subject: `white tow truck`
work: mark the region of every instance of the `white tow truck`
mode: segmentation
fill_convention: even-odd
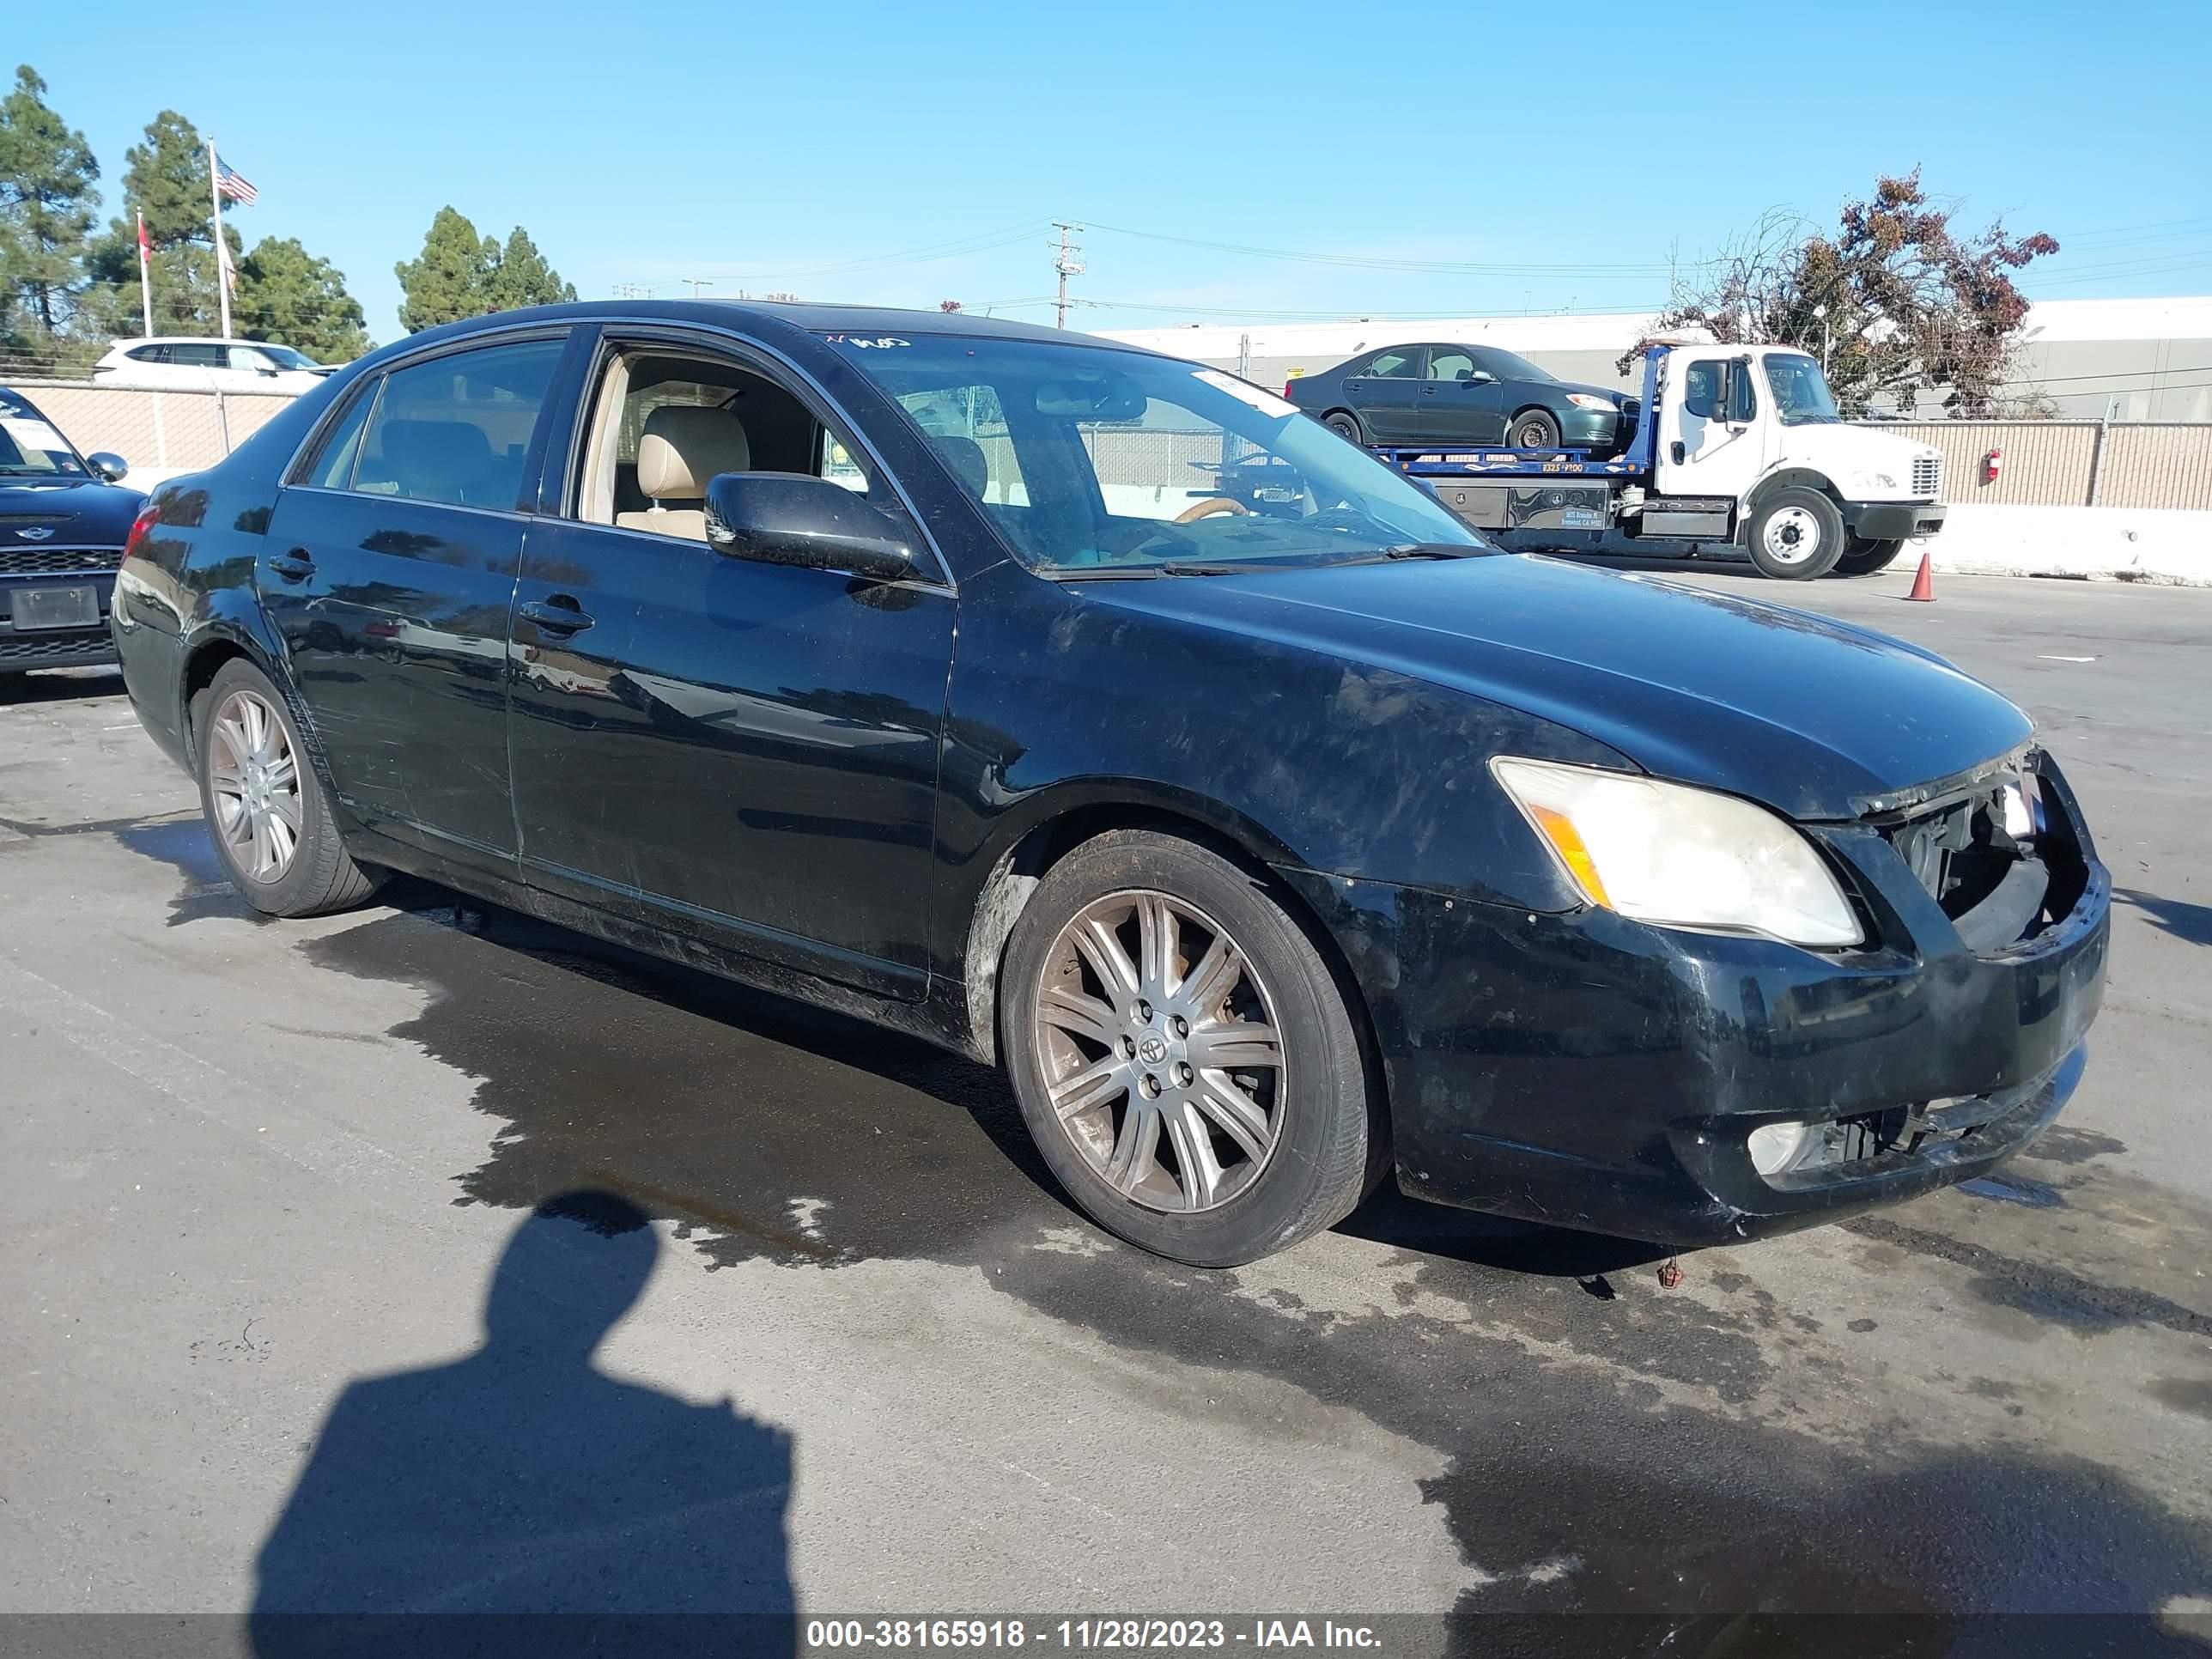
[[[1431,488],[1450,509],[1504,546],[1528,550],[1634,552],[1671,556],[1745,553],[1765,576],[1806,580],[1835,571],[1863,575],[1889,565],[1908,539],[1936,534],[1944,523],[1940,453],[1926,445],[1843,422],[1817,360],[1797,348],[1668,342],[1648,346],[1632,437],[1620,456],[1594,460],[1588,452],[1395,445],[1373,447],[1382,459]]]

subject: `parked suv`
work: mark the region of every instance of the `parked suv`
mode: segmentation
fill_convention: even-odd
[[[106,453],[83,456],[26,398],[0,386],[0,674],[115,660],[107,620],[115,575],[132,522],[145,500],[138,492],[115,487],[128,468],[120,457]]]
[[[335,370],[288,346],[264,342],[195,337],[178,337],[117,342],[93,368],[95,383],[137,388],[305,392]]]

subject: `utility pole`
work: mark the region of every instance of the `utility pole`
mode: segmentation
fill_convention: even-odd
[[[696,300],[699,297],[701,289],[704,287],[714,285],[713,279],[702,279],[687,277],[678,279],[691,288],[691,297]]]
[[[1054,267],[1058,277],[1056,308],[1056,327],[1065,329],[1069,301],[1067,293],[1067,278],[1071,276],[1084,274],[1085,266],[1079,262],[1081,248],[1070,241],[1070,234],[1085,228],[1082,225],[1068,222],[1054,222],[1054,228],[1060,233]]]

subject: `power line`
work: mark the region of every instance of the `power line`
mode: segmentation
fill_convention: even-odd
[[[1445,274],[1613,277],[1663,276],[1676,267],[1663,264],[1534,264],[1397,259],[1296,251],[1227,243],[1092,222],[1093,229],[1159,242],[1263,258],[1350,268],[1413,271]]]

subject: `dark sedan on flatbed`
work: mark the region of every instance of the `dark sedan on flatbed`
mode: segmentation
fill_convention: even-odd
[[[112,662],[115,654],[107,621],[114,575],[134,518],[145,501],[142,494],[115,486],[127,469],[113,454],[82,455],[21,393],[0,386],[0,676],[41,668]]]
[[[1492,445],[1534,450],[1575,448],[1604,458],[1623,448],[1633,434],[1639,402],[1621,391],[1564,382],[1523,356],[1497,347],[1437,343],[1401,344],[1362,353],[1320,374],[1294,377],[1285,385],[1284,396],[1342,436],[1360,444]]]
[[[212,471],[162,486],[125,561],[113,622],[131,696],[146,729],[197,781],[221,861],[258,909],[301,917],[362,902],[395,870],[911,1032],[1004,1068],[1042,1155],[1075,1204],[1122,1237],[1193,1264],[1245,1263],[1339,1220],[1382,1180],[1443,1202],[1678,1244],[1744,1238],[1959,1181],[2018,1152],[2069,1097],[2103,987],[2110,886],[2073,793],[2017,707],[1924,651],[1747,599],[1492,550],[1425,493],[1267,392],[1215,369],[1036,328],[939,314],[688,301],[588,304],[507,313],[416,334],[333,375]],[[745,1133],[746,1080],[732,1078],[732,1134]]]

